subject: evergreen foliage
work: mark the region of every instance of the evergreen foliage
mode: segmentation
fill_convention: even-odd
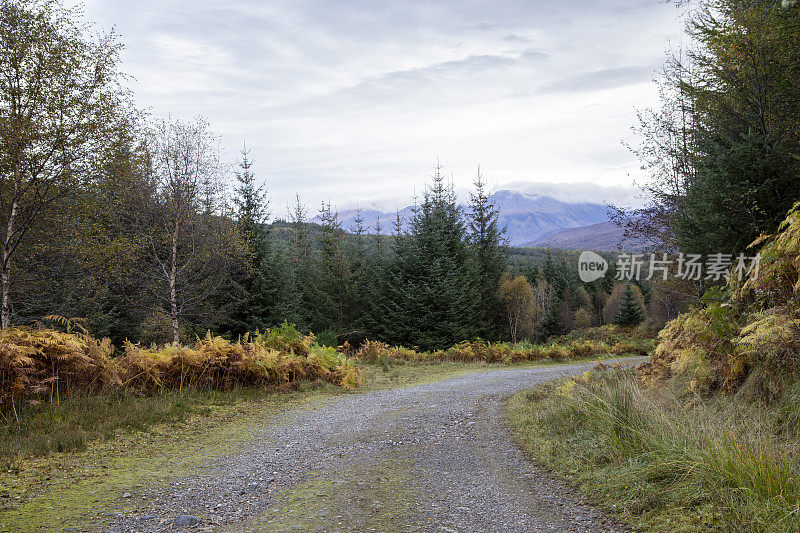
[[[639,324],[643,321],[643,312],[639,304],[639,301],[630,284],[628,284],[622,298],[621,306],[619,312],[614,319],[614,323],[621,326],[635,326]]]
[[[796,3],[772,1],[702,0],[687,11],[687,28],[692,44],[669,59],[660,85],[662,108],[640,113],[641,146],[634,150],[653,178],[645,188],[651,203],[646,208],[627,213],[620,209],[616,219],[627,228],[629,235],[654,243],[661,250],[700,253],[742,253],[760,234],[773,232],[798,197],[800,183],[800,85],[797,81],[800,59],[800,17]]]
[[[498,326],[502,323],[502,309],[497,295],[497,291],[501,278],[507,267],[507,260],[503,244],[503,235],[505,228],[499,228],[498,217],[499,213],[490,200],[485,181],[479,167],[474,183],[474,191],[470,195],[470,208],[468,214],[468,238],[474,258],[479,294],[479,303],[476,317],[479,321],[480,335],[486,338],[498,338],[500,333]]]
[[[409,235],[397,235],[398,248],[386,275],[383,307],[388,319],[382,328],[387,342],[417,346],[426,350],[441,348],[476,336],[479,332],[474,317],[479,305],[477,281],[467,247],[464,215],[457,204],[453,186],[445,183],[441,165],[437,165],[431,182],[424,193],[423,200],[410,222]]]

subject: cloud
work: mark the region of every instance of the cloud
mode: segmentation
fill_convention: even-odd
[[[522,43],[522,44],[531,42],[530,38],[525,36],[514,34],[503,36],[503,40],[513,43]]]
[[[630,207],[639,207],[643,205],[642,191],[633,186],[605,186],[594,183],[585,182],[557,183],[549,182],[517,181],[499,185],[493,188],[493,191],[502,190],[510,190],[533,196],[545,196],[569,203],[584,203],[607,204]]]
[[[140,105],[152,109],[155,116],[207,116],[233,159],[245,139],[256,161],[255,174],[268,182],[275,207],[290,203],[297,191],[313,207],[323,200],[369,204],[370,199],[407,198],[423,186],[437,157],[445,163],[458,188],[468,187],[479,163],[495,185],[512,179],[577,180],[613,185],[629,183],[640,167],[619,141],[629,138],[635,108],[656,104],[657,92],[644,84],[662,60],[667,42],[682,30],[673,7],[649,0],[576,0],[568,3],[498,0],[493,4],[460,0],[387,2],[308,0],[231,0],[221,3],[210,0],[144,0],[135,3],[112,0],[89,0],[86,15],[104,29],[114,25],[125,41],[124,67],[136,80],[131,86]]]
[[[644,83],[650,81],[656,68],[655,66],[624,66],[579,73],[566,76],[543,85],[537,91],[543,94],[553,94],[577,92],[588,92]]]

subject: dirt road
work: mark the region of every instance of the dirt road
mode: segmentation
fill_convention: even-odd
[[[504,423],[502,401],[509,395],[542,382],[586,371],[592,363],[547,367],[492,370],[413,387],[339,396],[314,407],[292,411],[259,429],[251,443],[189,477],[161,485],[142,487],[128,496],[148,503],[134,515],[118,516],[109,528],[113,531],[147,531],[180,530],[185,523],[195,530],[245,531],[618,531],[622,530],[580,500],[573,491],[530,464],[514,444]]]

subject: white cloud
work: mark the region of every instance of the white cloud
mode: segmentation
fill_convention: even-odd
[[[639,207],[643,204],[639,191],[631,186],[605,186],[594,183],[583,182],[565,183],[519,181],[498,185],[495,190],[508,190],[515,191],[532,196],[544,196],[571,203],[587,203],[623,206],[628,207]]]

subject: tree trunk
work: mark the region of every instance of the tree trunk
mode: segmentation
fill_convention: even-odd
[[[10,327],[11,323],[11,250],[18,205],[16,198],[12,202],[11,211],[7,222],[6,235],[2,248],[2,267],[0,277],[0,291],[2,295],[2,310],[0,314],[0,325],[4,329]]]
[[[8,254],[5,245],[3,248],[3,258],[2,273],[0,282],[2,285],[2,311],[1,324],[3,329],[8,328],[10,324],[10,265],[7,258]]]
[[[171,319],[173,334],[173,345],[177,346],[180,340],[179,331],[179,327],[176,292],[175,285],[174,268],[170,280],[170,293],[171,315]]]
[[[169,279],[170,293],[170,302],[171,318],[173,334],[173,345],[177,346],[180,340],[179,333],[178,309],[176,285],[177,271],[177,241],[179,225],[176,220],[175,229],[172,239],[171,262],[171,266]]]

